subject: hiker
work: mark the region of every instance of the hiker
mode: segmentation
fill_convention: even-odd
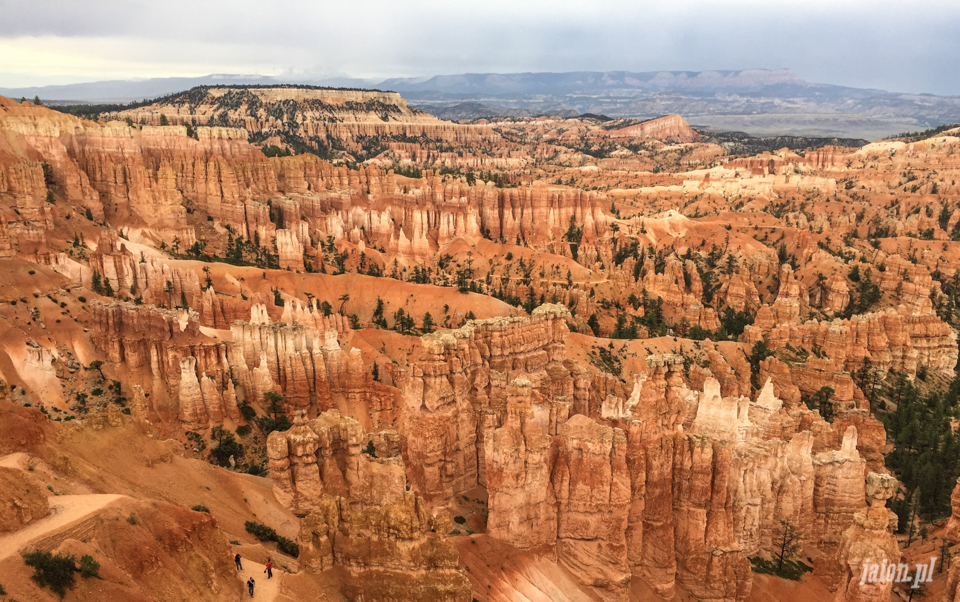
[[[242,571],[241,556],[238,552],[235,556],[235,563],[238,571]]]
[[[247,585],[250,596],[252,599],[254,596],[254,592],[255,580],[251,577],[247,580]]]
[[[268,561],[265,566],[265,570],[264,572],[268,575],[268,579],[272,578],[272,568],[273,564],[272,559],[268,558]]]

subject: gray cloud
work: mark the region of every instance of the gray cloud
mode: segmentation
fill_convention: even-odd
[[[371,77],[430,75],[441,73],[597,70],[690,70],[788,67],[812,81],[904,91],[960,94],[960,35],[960,2],[939,0],[913,1],[741,0],[632,2],[605,0],[591,2],[491,0],[485,2],[309,1],[191,1],[147,2],[106,0],[42,1],[0,0],[0,87],[19,85],[16,78],[51,81],[205,74],[215,72],[278,74],[289,70]]]

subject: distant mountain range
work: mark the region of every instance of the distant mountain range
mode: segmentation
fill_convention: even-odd
[[[908,94],[807,82],[789,70],[748,70],[732,71],[590,72],[438,75],[430,77],[377,80],[350,78],[313,79],[238,75],[214,75],[192,78],[168,78],[131,81],[120,80],[16,89],[0,88],[0,95],[17,98],[38,96],[49,104],[71,102],[125,102],[155,97],[201,85],[302,83],[338,87],[374,88],[399,91],[413,106],[446,119],[470,119],[499,116],[572,115],[591,113],[614,117],[649,118],[667,114],[681,114],[693,125],[720,131],[736,130],[758,135],[838,136],[871,139],[960,121],[960,97],[943,97],[926,94]]]

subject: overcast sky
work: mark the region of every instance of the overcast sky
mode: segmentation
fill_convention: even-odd
[[[569,2],[562,0],[409,1],[399,0],[229,0],[120,1],[112,0],[0,0],[0,88],[109,79],[204,75],[214,73],[278,75],[293,72],[322,76],[387,77],[482,72],[605,70],[636,71],[789,68],[809,81],[901,91],[959,95],[960,87],[960,0],[682,0]]]

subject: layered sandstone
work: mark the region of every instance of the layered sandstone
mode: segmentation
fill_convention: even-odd
[[[920,366],[951,374],[957,362],[956,334],[937,315],[913,313],[901,306],[899,310],[892,309],[825,322],[813,320],[799,324],[793,318],[783,321],[779,318],[770,318],[765,306],[758,314],[756,322],[745,330],[741,340],[751,346],[762,339],[771,349],[778,350],[788,345],[810,351],[816,350],[822,357],[828,358],[837,368],[852,372],[859,369],[868,357],[872,366],[882,373],[892,369],[913,376]]]
[[[680,115],[670,115],[649,120],[633,125],[627,125],[623,127],[611,127],[608,123],[604,128],[591,131],[591,135],[600,138],[654,138],[673,142],[686,143],[698,141],[700,137]]]
[[[526,319],[472,322],[467,328],[423,337],[425,353],[403,386],[409,427],[404,454],[412,487],[439,502],[481,483],[489,495],[488,533],[521,549],[556,546],[558,560],[581,583],[598,587],[609,599],[623,599],[631,578],[642,578],[663,595],[671,595],[678,584],[705,600],[742,600],[750,591],[751,573],[747,556],[772,552],[775,526],[787,519],[807,533],[808,542],[833,555],[863,502],[864,462],[857,450],[857,429],[845,424],[833,428],[803,407],[785,408],[768,382],[756,400],[722,396],[720,383],[708,376],[702,392],[688,390],[682,377],[683,357],[648,357],[648,371],[637,378],[632,395],[614,387],[599,395],[599,412],[580,392],[574,366],[564,360],[561,314],[545,306]],[[599,424],[600,413],[616,426]],[[473,473],[474,457],[484,463]],[[475,420],[476,408],[485,408]]]
[[[589,380],[577,386],[569,365],[565,364],[564,338],[568,331],[565,320],[568,313],[562,306],[546,305],[536,309],[530,318],[499,318],[469,322],[459,330],[441,331],[422,337],[422,355],[401,385],[405,404],[403,428],[408,438],[404,453],[412,486],[431,503],[486,483],[483,451],[486,439],[508,419],[510,395],[529,395],[537,401],[532,409],[532,418],[544,432],[552,435],[572,411],[587,412]],[[520,391],[512,392],[508,385],[519,378],[529,384],[518,383]]]
[[[704,600],[742,600],[750,591],[751,573],[747,557],[774,551],[774,531],[780,520],[789,520],[807,534],[807,542],[833,554],[862,504],[864,463],[858,454],[856,429],[848,428],[838,448],[813,454],[814,438],[810,431],[796,432],[790,424],[769,382],[755,402],[745,398],[722,398],[718,381],[708,379],[704,392],[689,391],[670,359],[651,358],[650,372],[638,380],[633,397],[624,403],[620,425],[611,429],[579,414],[558,427],[558,436],[547,445],[546,432],[536,426],[530,394],[515,395],[508,407],[508,421],[485,439],[486,485],[490,499],[489,533],[522,548],[555,543],[559,560],[582,583],[597,586],[612,599],[623,599],[631,576],[641,577],[662,595],[671,596],[678,584]],[[821,421],[813,425],[818,431],[830,427]],[[515,392],[526,383],[514,382]]]
[[[394,411],[394,389],[381,382],[374,381],[370,369],[365,367],[360,349],[342,349],[337,336],[350,332],[349,321],[339,314],[324,316],[315,301],[305,308],[299,301],[288,301],[279,322],[271,322],[263,305],[253,304],[250,322],[235,321],[231,327],[232,341],[227,348],[233,377],[241,384],[245,399],[260,402],[267,391],[280,392],[284,397],[283,404],[290,412],[304,409],[315,415],[331,408],[338,398],[368,408],[371,421],[375,428],[392,418]]]
[[[487,532],[497,539],[522,549],[555,543],[557,536],[557,500],[551,480],[550,470],[556,453],[551,447],[550,439],[536,423],[530,401],[532,386],[530,381],[518,379],[509,384],[506,417],[503,425],[484,438],[484,474],[489,496],[488,501],[490,512],[487,524]]]
[[[120,119],[128,117],[138,122],[159,124],[161,114],[172,124],[212,125],[216,123],[244,129],[262,139],[278,134],[283,139],[304,139],[316,147],[318,139],[323,145],[359,150],[364,137],[378,137],[387,140],[403,140],[421,138],[455,145],[499,143],[501,138],[488,126],[454,124],[410,108],[398,93],[369,90],[350,90],[301,86],[253,87],[198,87],[182,94],[145,107],[123,111],[109,116]]]
[[[382,446],[378,451],[374,442],[372,449],[367,446],[376,438],[368,435],[357,421],[340,415],[337,410],[329,410],[313,420],[308,420],[302,411],[295,416],[292,429],[282,432],[272,432],[268,438],[267,447],[275,493],[279,501],[298,515],[304,515],[318,507],[324,495],[345,497],[355,502],[368,504],[398,502],[405,489],[404,465],[396,451]],[[382,441],[391,439],[388,432],[378,438]],[[371,449],[373,454],[362,453]]]
[[[583,583],[609,590],[617,597],[623,597],[631,577],[628,563],[626,533],[631,490],[627,462],[627,440],[623,430],[600,425],[586,416],[576,415],[559,427],[556,459],[551,478],[554,484],[557,506],[557,554],[560,564],[566,567]]]
[[[845,574],[837,591],[837,600],[845,602],[884,602],[889,600],[894,582],[885,575],[866,575],[872,579],[863,579],[863,571],[870,571],[870,563],[883,567],[900,564],[901,554],[897,541],[892,532],[896,529],[897,519],[895,514],[885,507],[886,501],[896,493],[899,485],[894,476],[871,473],[867,476],[865,493],[870,506],[858,511],[854,517],[854,522],[843,534],[838,552],[839,567]]]
[[[468,602],[471,598],[471,586],[458,562],[459,558],[456,545],[444,535],[451,529],[452,523],[448,516],[430,516],[420,498],[413,493],[400,491],[398,500],[391,502],[361,504],[327,494],[322,497],[317,508],[302,520],[299,535],[302,566],[313,572],[322,572],[341,566],[346,577],[340,589],[347,598],[386,602],[432,600],[443,602]]]
[[[227,346],[201,334],[197,313],[188,309],[168,310],[156,307],[123,302],[106,303],[91,301],[90,308],[95,326],[93,341],[110,362],[121,365],[139,375],[141,384],[151,378],[153,392],[165,391],[171,402],[154,402],[154,409],[165,418],[172,416],[188,416],[191,425],[200,429],[210,421],[206,408],[200,388],[200,376],[213,381],[207,384],[207,397],[214,419],[223,416],[222,402],[216,400],[213,394],[222,395],[230,388],[231,367],[227,358]],[[185,397],[180,394],[180,387],[186,383],[189,391]],[[185,369],[185,359],[192,367]]]
[[[332,410],[311,421],[298,413],[290,430],[270,433],[267,448],[275,494],[279,501],[303,518],[300,528],[301,562],[309,571],[320,572],[341,566],[348,577],[343,586],[344,595],[371,600],[441,600],[458,602],[470,599],[470,587],[458,563],[457,547],[445,537],[452,528],[452,521],[446,515],[430,516],[422,499],[406,489],[403,462],[387,442],[394,438],[389,433],[367,434],[357,422]]]

